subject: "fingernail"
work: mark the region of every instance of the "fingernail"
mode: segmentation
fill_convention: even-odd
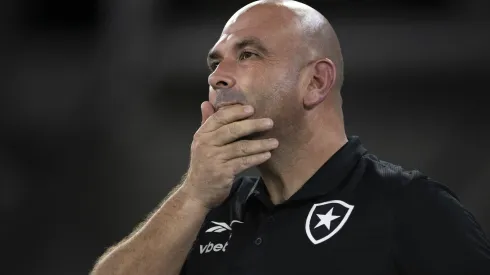
[[[252,113],[253,111],[253,107],[251,106],[245,106],[244,109],[245,113]]]
[[[277,146],[278,144],[278,140],[273,138],[269,140],[269,141],[272,147],[273,146]]]
[[[265,121],[263,122],[265,126],[272,126],[273,125],[273,121],[270,119],[265,119],[267,120],[263,120]]]

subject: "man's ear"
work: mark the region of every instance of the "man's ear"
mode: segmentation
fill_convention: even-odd
[[[319,104],[324,101],[326,97],[331,90],[334,85],[336,77],[336,71],[334,63],[330,59],[326,58],[315,61],[315,62],[310,65],[312,70],[307,88],[307,90],[303,99],[303,104],[306,109],[312,109]]]

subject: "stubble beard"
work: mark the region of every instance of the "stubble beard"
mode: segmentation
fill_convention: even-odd
[[[270,87],[269,91],[265,92],[262,100],[253,105],[256,110],[255,114],[246,119],[252,119],[269,118],[273,120],[274,125],[272,129],[260,132],[256,132],[241,138],[240,140],[255,140],[273,138],[280,140],[287,139],[289,135],[294,134],[294,126],[298,121],[297,115],[299,115],[297,103],[294,98],[297,91],[296,90],[297,82],[299,78],[299,71],[292,69],[290,71],[286,72],[280,80]]]

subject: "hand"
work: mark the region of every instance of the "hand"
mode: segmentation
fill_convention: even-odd
[[[274,139],[252,140],[237,140],[243,137],[255,133],[271,129],[273,125],[272,120],[267,118],[261,119],[248,119],[253,113],[253,107],[239,105],[227,106],[215,112],[210,102],[206,101],[201,105],[202,117],[202,124],[195,134],[191,147],[191,153],[190,166],[185,180],[182,187],[191,198],[197,200],[210,210],[220,204],[228,197],[235,176],[241,172],[247,169],[265,162],[271,157],[270,151],[278,147],[278,141]]]

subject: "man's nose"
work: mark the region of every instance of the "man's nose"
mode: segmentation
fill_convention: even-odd
[[[209,76],[208,81],[209,85],[213,87],[213,89],[217,90],[218,89],[229,88],[233,87],[236,83],[236,81],[231,70],[231,68],[226,68],[226,64],[222,63],[221,63],[211,75]]]

